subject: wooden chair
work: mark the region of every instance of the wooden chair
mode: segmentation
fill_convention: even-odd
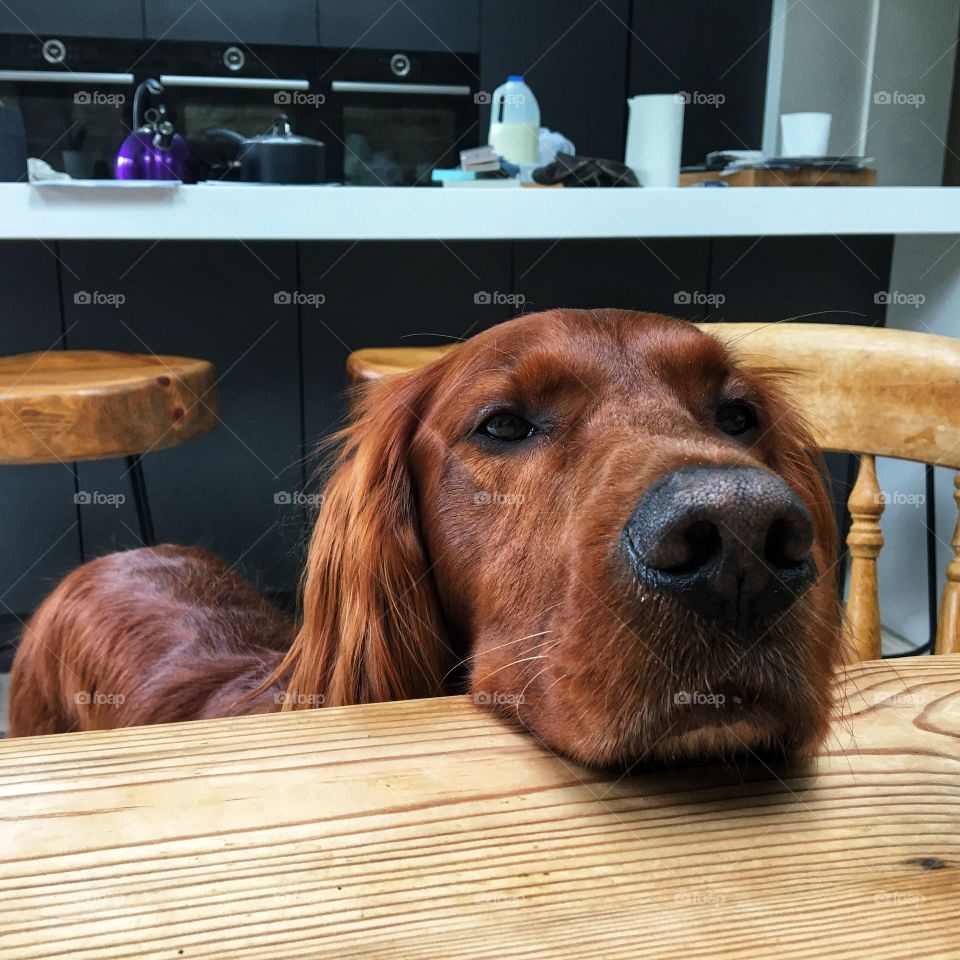
[[[217,423],[213,367],[206,361],[188,358],[96,351],[56,351],[0,357],[0,465],[59,463],[126,457],[143,544],[155,542],[141,458],[148,451],[174,446],[209,431]]]
[[[845,626],[860,659],[878,659],[882,653],[876,562],[884,542],[880,524],[885,502],[876,477],[875,456],[885,456],[960,470],[960,340],[939,336],[886,329],[820,324],[717,323],[698,326],[731,345],[748,366],[784,366],[800,373],[786,387],[812,427],[823,450],[859,454],[859,472],[847,503],[852,519],[847,541],[850,558],[850,577]],[[351,354],[347,371],[355,382],[404,372],[439,358],[455,345],[429,348],[365,349]],[[952,540],[953,554],[941,598],[935,645],[935,653],[960,652],[960,519]],[[960,472],[954,477],[954,497],[960,511]]]

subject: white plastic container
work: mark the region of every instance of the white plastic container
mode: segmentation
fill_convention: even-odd
[[[820,157],[827,156],[832,117],[831,113],[813,112],[802,112],[781,115],[781,157]]]
[[[625,163],[633,169],[642,187],[675,187],[679,186],[684,105],[685,101],[681,94],[636,95],[628,100],[629,113]]]
[[[491,103],[491,119],[488,142],[501,157],[514,164],[539,163],[539,142],[540,112],[538,103],[531,89],[525,84],[522,76],[510,75],[506,82],[495,90]]]

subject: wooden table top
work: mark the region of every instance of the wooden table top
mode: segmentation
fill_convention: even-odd
[[[758,765],[645,772],[620,781],[552,756],[526,735],[460,697],[0,742],[0,958],[17,958],[390,958],[744,958],[915,958],[960,956],[960,655],[860,665],[846,678],[844,712],[827,746],[809,769],[788,771]]]

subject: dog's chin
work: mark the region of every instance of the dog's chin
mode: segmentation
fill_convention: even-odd
[[[708,722],[666,735],[644,751],[646,757],[653,761],[674,764],[696,761],[710,761],[731,762],[754,757],[773,756],[780,759],[797,760],[807,752],[802,745],[784,741],[780,731],[763,721],[747,719],[739,719],[731,722]]]

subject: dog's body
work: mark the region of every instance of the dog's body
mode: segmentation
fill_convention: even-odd
[[[826,732],[832,706],[832,677],[840,655],[839,617],[832,572],[836,535],[812,440],[778,391],[775,375],[743,371],[718,341],[671,317],[611,311],[560,311],[524,317],[483,333],[428,367],[375,384],[363,394],[328,485],[313,535],[303,584],[303,620],[297,629],[217,560],[200,551],[166,546],[103,557],[76,570],[51,594],[30,622],[15,663],[11,701],[12,734],[21,735],[434,695],[449,691],[458,664],[466,664],[468,685],[478,700],[515,715],[551,748],[596,764],[772,748],[799,757],[817,745]]]

